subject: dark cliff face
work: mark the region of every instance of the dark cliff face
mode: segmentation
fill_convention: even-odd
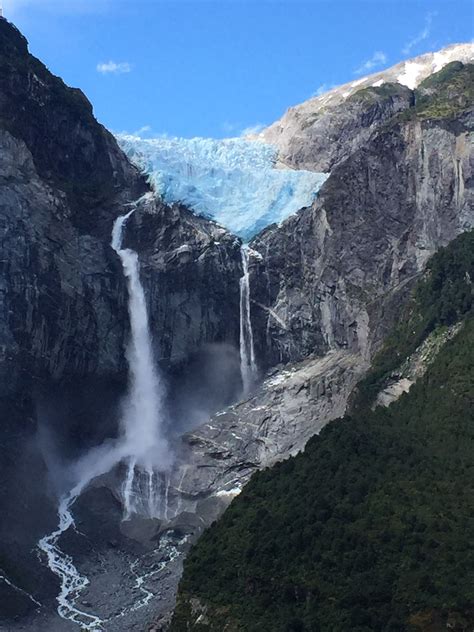
[[[90,103],[80,91],[68,88],[40,62],[29,54],[26,39],[11,25],[2,19],[0,25],[0,176],[1,182],[0,213],[2,232],[2,355],[0,370],[1,393],[10,393],[22,387],[32,388],[37,380],[117,371],[122,362],[122,349],[127,327],[124,284],[120,274],[120,266],[109,246],[113,219],[122,212],[122,205],[135,199],[147,191],[146,183],[134,167],[129,164],[111,135],[95,121]]]
[[[152,331],[161,364],[185,366],[188,356],[207,343],[222,342],[238,345],[240,256],[238,242],[214,224],[194,217],[182,207],[169,207],[153,199],[146,181],[120,150],[113,136],[95,120],[90,103],[80,91],[69,88],[28,52],[26,39],[8,22],[0,18],[0,441],[5,448],[0,456],[0,503],[2,518],[0,529],[0,567],[22,587],[49,599],[57,594],[56,579],[31,554],[38,539],[55,526],[54,490],[46,481],[46,466],[37,446],[57,459],[73,456],[117,432],[117,400],[124,390],[126,378],[125,350],[129,332],[126,285],[120,260],[110,245],[113,222],[136,204],[138,209],[125,228],[125,243],[139,252],[142,278],[149,301]],[[2,601],[19,595],[2,582]],[[37,433],[44,424],[56,435],[51,451],[51,437]],[[26,610],[36,607],[28,597],[19,598]]]
[[[255,238],[251,245],[262,257],[251,257],[252,317],[256,332],[258,354],[262,363],[268,366],[278,361],[299,360],[314,352],[322,354],[332,349],[347,348],[369,359],[397,314],[404,295],[431,255],[461,232],[474,225],[472,184],[473,172],[470,132],[472,128],[472,109],[459,95],[472,92],[472,72],[461,69],[446,73],[441,85],[449,84],[451,89],[436,87],[435,93],[426,100],[427,87],[421,86],[412,107],[393,117],[345,160],[335,167],[312,208],[303,210],[279,227],[271,227]],[[364,89],[362,97],[355,95],[351,99],[366,100]]]
[[[2,252],[1,337],[0,392],[9,393],[42,380],[118,374],[124,371],[123,349],[128,335],[127,296],[120,261],[110,246],[113,220],[130,209],[127,205],[149,191],[147,183],[119,149],[114,138],[93,117],[91,105],[80,91],[68,88],[28,52],[26,39],[3,18],[0,22],[0,153]],[[213,224],[193,217],[185,208],[172,208],[150,200],[144,201],[126,227],[126,237],[142,256],[142,275],[150,297],[153,329],[160,347],[160,357],[167,361],[181,361],[204,342],[238,342],[238,295],[239,259],[235,240]]]
[[[82,232],[100,232],[101,224],[98,220],[105,219],[112,202],[137,198],[148,190],[145,180],[124,157],[113,136],[101,125],[94,118],[91,104],[80,90],[67,87],[61,79],[51,74],[43,64],[29,53],[26,39],[3,18],[0,22],[0,127],[25,144],[31,154],[37,174],[42,181],[65,194],[71,221]]]
[[[152,200],[143,202],[143,209],[130,217],[124,244],[140,253],[141,278],[145,288],[149,309],[151,329],[158,355],[164,365],[182,365],[204,343],[225,343],[238,347],[239,333],[239,280],[241,273],[240,241],[218,225],[195,215],[187,209],[179,205],[168,206]]]

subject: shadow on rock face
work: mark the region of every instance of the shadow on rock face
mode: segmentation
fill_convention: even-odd
[[[118,435],[118,421],[120,417],[120,405],[121,399],[125,392],[125,385],[118,380],[93,379],[75,380],[69,383],[53,384],[37,395],[37,409],[38,427],[47,431],[59,456],[64,459],[70,460],[76,458],[91,448],[101,444],[107,439],[114,438]]]
[[[48,493],[47,471],[35,440],[34,412],[26,398],[23,404],[18,397],[15,401],[0,400],[0,418],[2,426],[2,436],[0,456],[0,630],[10,630],[13,622],[36,611],[39,603],[44,605],[54,604],[58,589],[56,578],[45,567],[35,553],[38,539],[55,528],[57,521],[55,501],[53,495]]]
[[[180,434],[192,429],[208,420],[211,415],[236,401],[241,391],[240,357],[238,349],[228,344],[208,344],[192,356],[187,364],[174,379],[170,389],[170,417],[173,421],[171,430],[172,434]]]

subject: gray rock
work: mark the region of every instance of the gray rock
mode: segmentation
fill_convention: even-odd
[[[349,395],[367,366],[360,356],[341,350],[331,352],[322,358],[312,357],[296,365],[288,365],[269,376],[249,399],[234,405],[217,414],[207,423],[183,437],[183,465],[178,464],[170,477],[167,511],[173,526],[179,525],[182,513],[196,513],[202,520],[201,528],[213,521],[233,497],[238,494],[253,473],[301,451],[310,437],[316,434],[330,421],[344,415]]]
[[[280,362],[297,361],[313,353],[323,354],[332,349],[347,349],[369,359],[377,348],[397,316],[405,294],[424,267],[429,257],[441,246],[445,245],[461,232],[474,226],[472,140],[472,111],[449,120],[393,122],[333,169],[313,206],[288,219],[281,227],[271,227],[255,238],[250,246],[262,256],[250,258],[252,310],[257,352],[261,365],[266,368]]]
[[[261,132],[259,138],[277,147],[281,163],[297,168],[328,172],[368,141],[374,132],[382,126],[396,113],[408,108],[413,102],[412,90],[431,74],[439,71],[447,64],[453,61],[472,63],[474,59],[474,46],[470,44],[455,44],[433,53],[427,53],[399,63],[392,67],[327,90],[296,106],[289,108],[282,118]]]
[[[19,585],[50,607],[54,607],[58,581],[32,553],[40,536],[52,530],[56,522],[54,489],[37,443],[45,447],[52,471],[60,458],[72,456],[117,432],[117,402],[126,382],[125,350],[129,331],[126,284],[119,259],[110,246],[112,227],[115,219],[141,200],[126,230],[126,242],[139,250],[142,276],[150,302],[151,322],[163,365],[185,365],[187,356],[208,342],[218,341],[236,344],[239,330],[238,285],[241,267],[238,242],[214,224],[195,217],[181,207],[168,207],[143,195],[151,193],[146,182],[121,151],[112,135],[95,121],[90,104],[80,91],[69,88],[28,52],[26,40],[10,23],[0,18],[0,439],[0,505],[3,518],[0,527],[0,556],[5,565],[14,569]],[[36,436],[45,424],[58,436],[53,446],[50,436]],[[35,606],[24,599],[24,610]]]

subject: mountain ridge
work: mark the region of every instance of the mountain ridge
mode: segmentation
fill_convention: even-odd
[[[333,166],[349,155],[352,141],[340,152],[335,151],[319,137],[328,135],[333,143],[341,132],[341,126],[347,126],[349,133],[353,134],[360,112],[357,108],[352,116],[343,113],[344,106],[349,107],[351,100],[359,91],[369,88],[380,88],[385,84],[396,83],[406,88],[400,88],[398,98],[404,96],[410,101],[409,90],[415,89],[428,76],[439,71],[450,62],[457,61],[471,64],[474,60],[474,44],[466,43],[453,45],[432,53],[428,53],[400,62],[386,70],[377,72],[336,87],[321,95],[316,96],[289,108],[281,118],[259,133],[250,137],[271,144],[277,148],[280,163],[288,167],[308,169],[318,171],[329,171]],[[404,109],[411,103],[389,103],[383,107],[391,106],[387,113],[374,111],[374,120],[368,120],[364,125],[371,134],[379,119],[386,120],[394,114],[393,108]],[[369,135],[361,135],[360,142],[365,142]]]
[[[89,581],[78,597],[119,632],[171,611],[183,555],[204,526],[219,516],[252,473],[301,450],[308,439],[347,408],[350,393],[384,339],[431,254],[473,224],[469,133],[472,126],[462,95],[471,75],[462,63],[428,89],[418,111],[413,90],[390,83],[344,101],[347,117],[338,155],[325,153],[333,168],[317,200],[279,225],[272,225],[256,237],[248,251],[250,312],[258,369],[266,379],[241,402],[239,362],[242,262],[241,243],[234,235],[178,204],[164,204],[92,114],[90,104],[79,92],[70,89],[27,52],[25,38],[3,20],[0,24],[0,219],[2,246],[0,289],[1,484],[0,566],[13,581],[0,580],[6,625],[28,631],[66,629],[73,624],[56,616],[57,580],[32,552],[39,538],[55,529],[56,496],[67,484],[69,469],[95,448],[105,449],[117,434],[126,380],[125,347],[129,333],[126,279],[110,243],[113,222],[133,209],[124,234],[124,246],[137,252],[156,358],[169,382],[169,429],[178,451],[175,466],[155,488],[166,508],[162,519],[139,516],[122,522],[123,472],[119,467],[93,482],[73,507],[81,533],[69,531],[57,543]],[[359,134],[366,121],[376,123],[366,136]],[[335,116],[333,130],[342,137],[340,122]],[[452,96],[459,107],[443,109]],[[304,136],[310,158],[315,146]]]

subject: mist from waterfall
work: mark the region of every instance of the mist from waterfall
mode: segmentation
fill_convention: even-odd
[[[49,569],[60,578],[60,592],[57,598],[59,615],[64,619],[74,622],[85,630],[96,631],[104,629],[100,618],[77,607],[76,603],[79,595],[89,583],[89,579],[79,572],[70,556],[60,549],[59,540],[64,533],[75,526],[71,508],[80,495],[93,479],[110,471],[121,462],[126,462],[126,471],[122,491],[125,520],[137,513],[151,517],[168,518],[167,501],[169,478],[166,474],[172,463],[172,452],[164,433],[164,406],[165,390],[163,381],[156,368],[154,360],[144,291],[140,281],[138,255],[132,249],[122,248],[123,229],[134,208],[130,212],[116,220],[113,227],[111,245],[120,258],[127,281],[129,298],[128,305],[131,335],[126,355],[129,367],[129,390],[122,404],[121,433],[118,438],[106,441],[87,452],[69,468],[68,475],[72,483],[69,493],[63,495],[58,504],[58,528],[38,541],[38,548],[45,554]]]
[[[128,461],[126,476],[122,490],[126,519],[134,512],[147,513],[153,518],[159,515],[156,490],[160,477],[159,473],[167,470],[172,464],[171,449],[165,436],[164,423],[164,402],[166,393],[163,380],[158,372],[154,361],[145,295],[140,280],[138,255],[134,250],[122,248],[123,228],[135,209],[115,221],[112,233],[112,247],[120,258],[127,281],[129,298],[128,305],[131,333],[127,353],[127,359],[129,367],[129,391],[123,405],[121,424],[123,435],[123,450]]]
[[[249,257],[248,248],[243,244],[241,251],[243,275],[240,280],[240,357],[243,392],[244,397],[249,395],[257,379],[258,372],[255,354],[253,333],[251,321],[250,306],[250,288]]]

